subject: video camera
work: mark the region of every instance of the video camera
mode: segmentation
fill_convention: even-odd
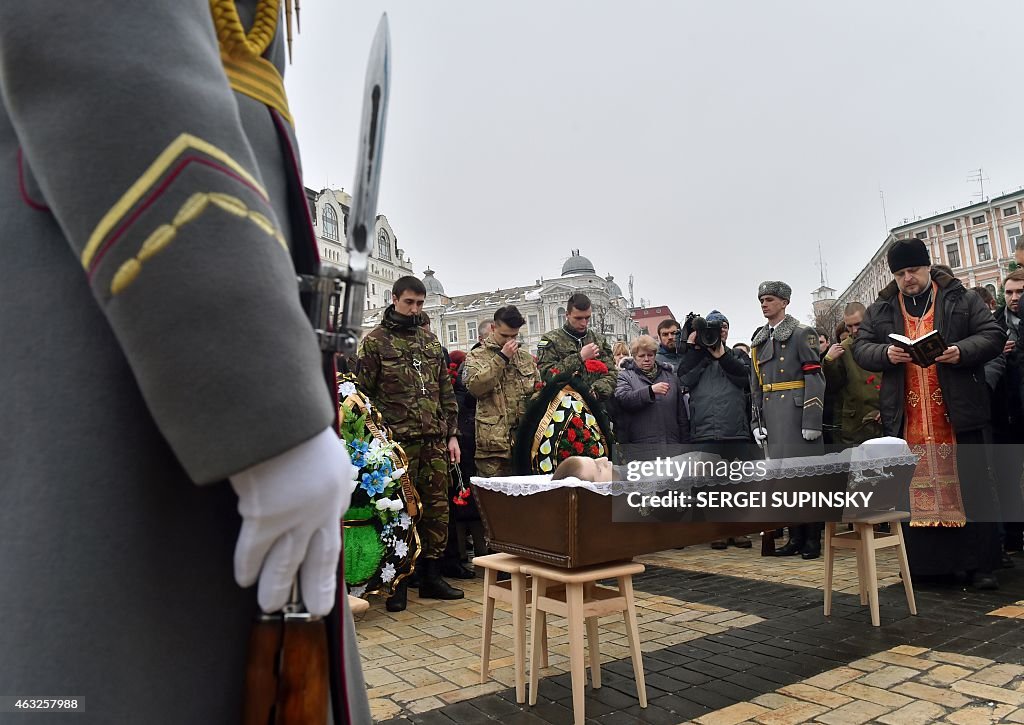
[[[696,313],[690,312],[687,316],[677,339],[677,350],[684,351],[691,333],[696,332],[695,345],[708,349],[714,349],[722,344],[721,334],[723,325],[719,322],[709,323],[706,319]]]

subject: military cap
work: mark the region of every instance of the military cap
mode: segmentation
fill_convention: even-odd
[[[792,289],[789,285],[781,281],[764,281],[759,285],[758,292],[758,297],[759,301],[763,296],[769,295],[774,296],[787,301],[791,300]]]

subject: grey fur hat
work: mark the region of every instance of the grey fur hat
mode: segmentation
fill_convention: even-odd
[[[792,289],[789,285],[781,281],[764,281],[759,285],[758,292],[758,297],[759,301],[763,296],[769,295],[774,296],[787,301],[791,300]]]

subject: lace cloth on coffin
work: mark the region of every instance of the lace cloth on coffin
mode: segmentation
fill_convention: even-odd
[[[904,440],[896,438],[872,439],[853,449],[821,456],[778,459],[751,462],[765,464],[765,474],[739,476],[736,480],[714,476],[688,476],[679,480],[673,477],[646,477],[642,480],[632,481],[591,482],[573,478],[551,481],[551,475],[485,478],[472,477],[472,483],[481,488],[513,496],[523,496],[565,488],[582,488],[601,495],[622,495],[634,492],[653,494],[668,490],[684,491],[697,487],[741,485],[746,483],[847,473],[852,484],[867,483],[893,477],[888,468],[916,465],[918,460]],[[697,461],[723,461],[719,457],[706,454],[685,454],[671,459],[678,462],[688,458]]]

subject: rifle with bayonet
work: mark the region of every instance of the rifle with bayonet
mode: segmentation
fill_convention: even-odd
[[[774,530],[761,531],[761,556],[775,556],[775,551]],[[760,407],[756,402],[752,400],[752,411],[756,428],[767,433],[767,430],[762,419],[762,412]],[[762,451],[765,460],[769,460],[769,456],[767,442],[766,438],[762,438],[757,442]]]
[[[336,605],[326,618],[309,614],[303,608],[297,584],[293,586],[291,599],[282,612],[260,615],[252,628],[246,672],[246,699],[243,712],[244,725],[326,725],[330,703],[335,725],[362,725],[350,723],[343,671],[342,633],[345,627],[343,613],[348,601],[343,578],[339,574]],[[390,86],[390,53],[387,15],[383,16],[378,26],[368,62],[363,103],[353,202],[348,223],[349,269],[343,270],[321,264],[316,274],[298,276],[299,290],[324,358],[324,367],[333,407],[337,410],[335,371],[335,359],[338,354],[352,360],[357,351],[362,325],[369,253],[375,225],[383,141]]]

